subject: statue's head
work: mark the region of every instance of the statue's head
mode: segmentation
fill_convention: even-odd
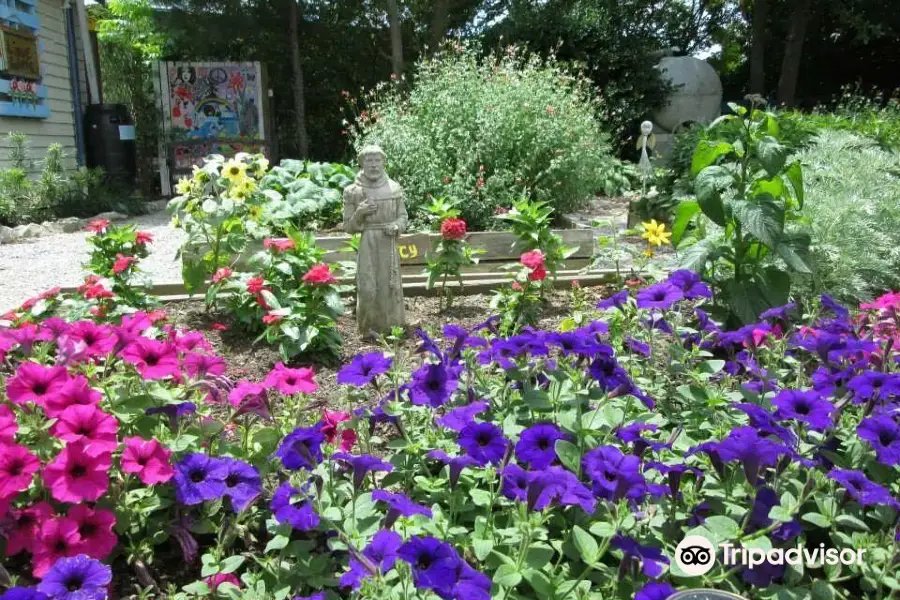
[[[376,145],[367,145],[358,153],[358,161],[365,177],[374,180],[381,178],[385,171],[386,156],[382,149]]]

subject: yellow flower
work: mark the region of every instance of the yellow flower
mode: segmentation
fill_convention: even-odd
[[[226,162],[222,170],[221,175],[233,183],[238,183],[246,177],[246,165],[234,159],[231,159]]]
[[[643,255],[647,258],[653,258],[655,254],[652,248],[650,247],[649,247],[643,251]]]
[[[263,176],[268,169],[269,165],[269,161],[266,157],[261,157],[256,160],[256,165],[255,174],[259,177]]]
[[[192,189],[192,180],[187,178],[182,177],[177,183],[175,187],[176,193],[180,195],[185,195],[190,193]]]
[[[642,225],[644,232],[641,237],[647,240],[648,244],[658,246],[671,243],[670,242],[671,233],[665,231],[665,223],[657,223],[655,219],[651,219],[651,221],[642,223]]]

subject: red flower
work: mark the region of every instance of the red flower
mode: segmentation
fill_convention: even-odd
[[[267,314],[262,317],[262,322],[267,325],[271,325],[276,323],[282,320],[284,318],[280,315],[271,314]]]
[[[319,263],[310,268],[308,272],[302,277],[302,280],[307,283],[311,283],[316,285],[333,284],[338,282],[331,273],[328,265],[324,263]]]
[[[210,325],[211,329],[218,331],[226,331],[230,328],[228,326],[221,323],[215,322]]]
[[[105,233],[105,231],[109,226],[111,222],[106,219],[97,219],[92,221],[86,226],[86,230],[89,231],[101,234]]]
[[[533,251],[526,252],[521,255],[520,260],[521,264],[531,269],[536,269],[544,266],[544,254],[539,250],[531,250]]]
[[[329,444],[335,443],[340,436],[340,442],[339,449],[344,452],[351,450],[357,439],[357,434],[351,429],[344,429],[338,433],[338,425],[351,419],[351,414],[344,412],[323,410],[323,418],[320,425],[320,429]]]
[[[119,274],[125,271],[131,267],[136,262],[136,258],[131,256],[126,256],[120,253],[116,254],[116,259],[112,268],[113,274]]]
[[[85,298],[90,299],[112,298],[114,294],[110,291],[106,289],[103,285],[98,283],[98,284],[89,285],[84,291]]]
[[[518,281],[514,281],[511,286],[513,290],[519,292],[523,291],[523,287],[521,285]]]
[[[150,243],[152,243],[153,239],[153,235],[148,232],[142,232],[140,231],[136,233],[135,244],[140,245],[144,245]]]
[[[267,303],[263,294],[259,293],[256,297],[256,301],[259,306],[268,311],[271,308]]]
[[[542,281],[547,277],[547,272],[543,265],[535,269],[530,272],[528,276],[529,280],[534,281]]]
[[[150,312],[147,316],[153,324],[154,323],[168,318],[167,312],[163,309],[159,309]]]
[[[444,177],[443,178],[443,182],[444,184],[448,184],[452,182],[452,180],[450,177],[446,176]]]
[[[270,238],[264,240],[263,244],[265,248],[274,250],[276,252],[282,252],[293,249],[295,245],[293,240],[289,238],[282,238],[276,239]]]
[[[257,294],[261,292],[264,288],[264,280],[263,276],[254,276],[247,281],[247,291],[252,294]]]
[[[233,273],[232,269],[225,267],[217,269],[212,278],[213,283],[220,283],[224,279],[230,277]]]
[[[577,280],[572,280],[571,285],[572,288],[575,289],[580,289],[581,287],[579,280],[575,279]]]
[[[39,296],[42,299],[50,299],[56,297],[61,291],[61,287],[55,287],[41,293]]]
[[[448,218],[441,223],[440,231],[444,239],[449,240],[460,240],[464,238],[467,232],[467,226],[464,220],[457,218]]]

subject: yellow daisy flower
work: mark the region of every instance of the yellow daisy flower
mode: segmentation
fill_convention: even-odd
[[[221,175],[233,183],[238,183],[246,177],[246,165],[233,159],[229,159],[225,164],[222,170]]]
[[[184,178],[180,178],[175,187],[176,193],[180,195],[185,195],[191,192],[193,183],[191,179],[186,178],[182,177]]]
[[[255,173],[258,177],[262,177],[268,169],[270,163],[268,159],[264,157],[261,157],[256,160],[256,166]]]
[[[649,222],[644,222],[641,224],[645,232],[640,236],[647,240],[648,244],[658,246],[670,243],[671,232],[665,231],[665,223],[658,223],[654,218]]]

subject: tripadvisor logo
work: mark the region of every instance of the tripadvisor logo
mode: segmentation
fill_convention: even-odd
[[[846,566],[863,564],[864,549],[848,549],[827,548],[822,544],[810,547],[800,544],[791,548],[739,548],[730,543],[721,543],[717,547],[705,537],[697,535],[688,535],[676,547],[675,562],[684,574],[692,577],[704,575],[714,567],[717,557],[717,548],[722,550],[722,562],[725,567],[742,566],[750,568],[767,563],[773,565],[804,565],[808,567],[818,567],[826,564],[832,566],[840,564]]]

